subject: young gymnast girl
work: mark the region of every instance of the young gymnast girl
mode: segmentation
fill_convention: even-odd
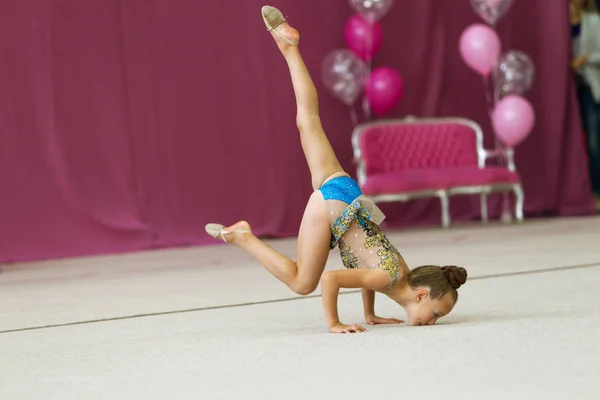
[[[341,167],[323,130],[319,116],[317,92],[298,48],[299,32],[288,24],[280,11],[274,7],[264,6],[262,10],[263,19],[288,65],[297,105],[297,122],[302,146],[310,171],[314,191],[308,201],[299,229],[297,258],[295,262],[271,248],[254,235],[248,222],[241,221],[227,227],[219,224],[207,224],[205,230],[212,236],[238,246],[250,254],[272,274],[297,294],[306,295],[312,293],[321,281],[323,307],[330,333],[364,332],[365,328],[360,324],[348,325],[339,322],[337,302],[340,288],[361,288],[366,324],[400,323],[405,321],[376,317],[374,310],[375,292],[383,293],[405,309],[409,325],[431,325],[453,309],[458,297],[457,289],[468,279],[466,269],[454,266],[423,266],[410,270],[399,252],[389,241],[379,227],[384,217],[375,204],[363,195],[359,186]],[[323,273],[329,252],[338,245],[345,269]]]

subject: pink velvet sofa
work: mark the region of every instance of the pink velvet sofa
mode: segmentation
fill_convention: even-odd
[[[487,195],[496,192],[512,193],[515,197],[515,218],[522,222],[524,196],[520,177],[515,168],[512,149],[492,151],[483,148],[483,132],[479,125],[470,120],[458,118],[419,119],[411,117],[401,120],[384,120],[363,124],[356,127],[352,135],[352,142],[358,182],[365,195],[377,203],[404,201],[421,198],[434,197],[440,198],[442,210],[442,226],[446,228],[451,224],[449,199],[456,195],[480,195],[481,217],[484,222],[488,221]],[[486,161],[495,157],[503,157],[505,166],[487,166]]]

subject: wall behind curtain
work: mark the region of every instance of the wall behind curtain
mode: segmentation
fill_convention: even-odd
[[[213,243],[202,228],[206,222],[230,223],[246,218],[258,234],[277,236],[296,235],[306,201],[311,193],[310,179],[295,125],[295,105],[286,65],[264,27],[258,0],[85,0],[0,0],[0,262],[120,252],[152,248]],[[592,208],[581,130],[568,66],[570,46],[566,3],[543,0],[520,0],[497,28],[506,48],[518,48],[530,54],[537,65],[537,80],[529,97],[537,110],[538,120],[534,134],[517,149],[516,161],[525,183],[527,216],[587,214]],[[487,145],[492,144],[481,79],[464,65],[457,50],[460,33],[468,24],[479,21],[466,0],[399,0],[384,21],[385,43],[373,64],[393,66],[402,72],[406,87],[404,100],[389,116],[460,116],[475,119],[485,128]],[[352,127],[347,109],[327,93],[320,81],[321,62],[329,50],[343,47],[343,25],[351,13],[346,0],[278,0],[271,4],[280,7],[302,33],[301,48],[319,91],[323,124],[343,166],[354,174],[350,136]],[[389,228],[439,223],[439,203],[427,201],[385,206]],[[479,217],[478,199],[458,198],[452,201],[453,217],[460,221]],[[498,215],[498,199],[491,199],[492,214]]]

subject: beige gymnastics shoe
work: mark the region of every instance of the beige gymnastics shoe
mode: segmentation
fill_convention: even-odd
[[[282,13],[277,8],[270,6],[263,6],[261,10],[263,20],[269,32],[272,32],[285,41],[289,46],[298,46],[299,40],[299,33],[287,23]]]

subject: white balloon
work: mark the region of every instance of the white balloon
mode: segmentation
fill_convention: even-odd
[[[373,23],[378,21],[384,17],[389,11],[394,4],[395,0],[349,0],[351,8],[368,20],[369,22]]]
[[[338,49],[330,52],[323,61],[322,66],[322,79],[324,84],[330,92],[333,95],[345,104],[349,106],[355,103],[358,98],[363,91],[366,68],[364,62],[357,57],[352,51],[345,49]]]
[[[493,75],[493,80],[496,91],[500,96],[511,95],[521,95],[525,93],[531,88],[535,74],[535,68],[533,62],[529,56],[522,51],[511,50],[502,56],[494,70]]]
[[[508,11],[511,7],[514,0],[470,0],[471,5],[476,13],[486,22],[491,25],[495,25]]]

